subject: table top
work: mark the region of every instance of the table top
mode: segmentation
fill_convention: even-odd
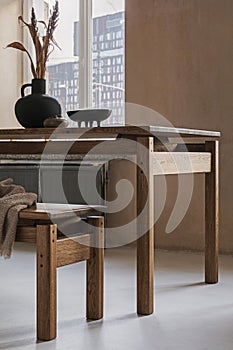
[[[48,128],[42,128],[24,129],[20,128],[16,129],[0,129],[0,140],[18,139],[25,140],[35,139],[39,140],[52,139],[66,139],[107,138],[119,137],[120,135],[139,136],[171,137],[192,137],[213,138],[217,139],[221,136],[220,132],[194,129],[172,127],[156,126],[135,126],[127,125],[125,126],[111,126],[87,128]]]

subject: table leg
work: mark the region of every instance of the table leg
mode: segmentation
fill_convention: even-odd
[[[104,240],[104,219],[101,217],[89,217],[86,222],[92,227],[91,230],[92,237],[91,237],[93,245],[91,248],[91,259],[87,260],[86,265],[87,271],[86,276],[86,315],[87,319],[93,320],[97,320],[103,318],[103,310],[104,288],[104,246],[103,248]]]
[[[151,157],[150,153],[153,152],[153,138],[149,137],[141,137],[136,139],[138,144],[137,151],[137,161],[138,165],[137,172],[137,231],[139,239],[137,241],[137,314],[147,315],[153,313],[154,305],[154,232],[153,228],[154,220],[154,208],[153,210],[154,195],[153,176],[151,170]],[[142,210],[145,212],[140,216]]]
[[[219,224],[219,141],[207,141],[205,144],[205,151],[212,153],[211,166],[211,172],[205,174],[205,283],[218,283],[218,246]]]

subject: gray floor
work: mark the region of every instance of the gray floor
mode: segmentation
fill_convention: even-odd
[[[155,293],[156,311],[152,316],[138,317],[135,312],[135,250],[131,248],[124,248],[106,251],[105,274],[105,316],[103,321],[87,323],[85,319],[85,264],[81,263],[59,269],[58,275],[58,339],[45,343],[36,343],[35,334],[35,255],[33,249],[27,250],[18,244],[12,259],[6,261],[0,260],[1,285],[0,292],[0,349],[45,349],[51,350],[60,349],[64,350],[75,349],[116,350],[121,349],[148,350],[152,349],[163,350],[175,349],[184,350],[233,350],[233,257],[223,255],[220,259],[220,283],[216,285],[203,285],[203,255],[189,253],[156,251],[156,263],[155,276],[156,286]]]

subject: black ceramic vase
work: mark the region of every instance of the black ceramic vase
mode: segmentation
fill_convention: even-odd
[[[26,84],[22,86],[21,91],[21,98],[16,102],[15,109],[16,118],[23,127],[28,128],[42,128],[44,120],[50,117],[59,116],[61,115],[61,107],[58,101],[54,98],[50,96],[46,95],[46,83],[45,79],[33,79],[31,84]],[[25,89],[31,86],[31,94],[25,96]]]

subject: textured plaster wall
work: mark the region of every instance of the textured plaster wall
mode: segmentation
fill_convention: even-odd
[[[221,146],[220,216],[220,243],[221,251],[233,253],[233,187],[232,183],[233,165],[233,37],[233,0],[126,0],[126,101],[149,107],[159,112],[176,126],[185,127],[218,130],[222,131]],[[170,178],[168,182],[168,195],[166,207],[156,226],[156,246],[167,248],[202,249],[204,244],[204,226],[203,205],[204,185],[202,176],[195,176],[195,188],[193,198],[188,212],[180,226],[170,236],[164,233],[165,226],[175,200],[177,189],[177,180]],[[127,122],[134,123],[133,118],[128,116]],[[144,118],[142,113],[139,123],[143,124]]]
[[[14,104],[19,97],[20,91],[19,89],[22,81],[21,58],[21,54],[15,50],[11,49],[4,50],[3,48],[10,42],[20,40],[21,38],[21,31],[17,19],[22,10],[21,9],[21,1],[17,0],[1,0],[0,3],[0,68],[1,66],[0,83],[1,109],[0,118],[0,128],[18,127],[19,125],[15,119],[14,110]]]

